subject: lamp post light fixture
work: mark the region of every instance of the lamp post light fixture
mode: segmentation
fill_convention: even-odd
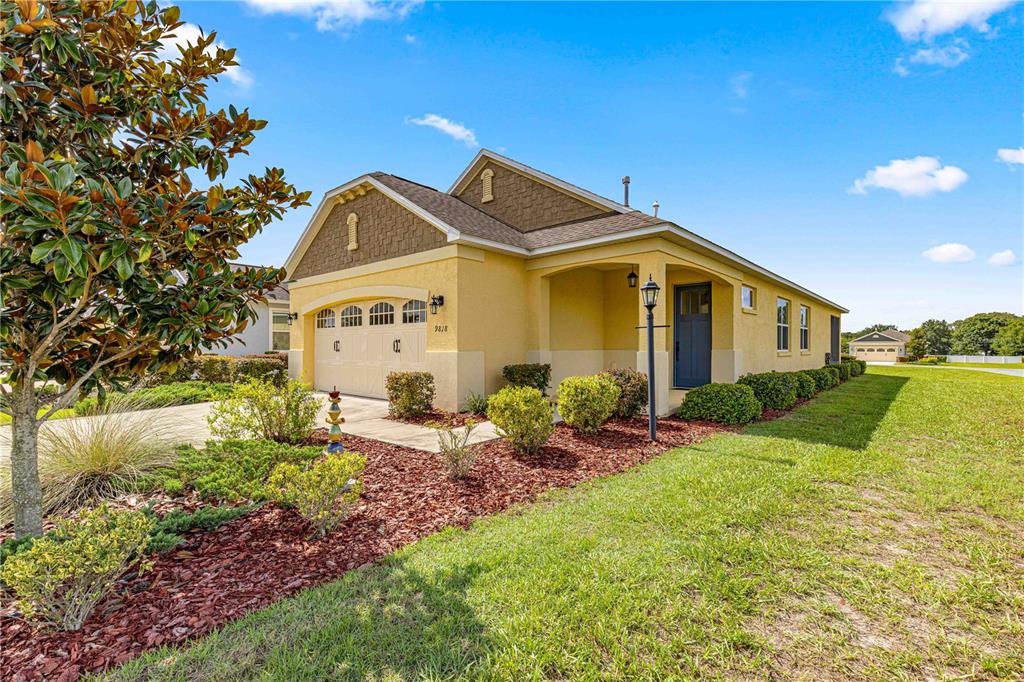
[[[647,310],[647,339],[648,373],[648,401],[649,423],[649,438],[652,443],[657,440],[655,389],[654,325],[653,311],[657,304],[660,287],[653,281],[653,277],[649,274],[649,280],[641,288],[643,303]]]
[[[635,273],[635,269],[631,267],[631,272],[627,276],[628,288],[636,288],[638,284],[639,276]]]
[[[429,306],[431,314],[436,315],[438,311],[439,307],[444,305],[444,295],[432,295],[430,301]]]

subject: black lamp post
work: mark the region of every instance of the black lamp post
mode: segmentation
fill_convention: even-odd
[[[648,366],[648,400],[649,422],[649,437],[652,442],[656,441],[655,369],[654,348],[654,323],[653,310],[657,304],[660,288],[649,274],[649,281],[640,288],[643,299],[643,303],[647,310],[647,344]]]

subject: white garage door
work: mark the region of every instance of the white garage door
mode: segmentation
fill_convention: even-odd
[[[426,324],[426,303],[418,300],[381,300],[356,303],[322,310],[317,314],[315,336],[315,387],[319,390],[330,390],[335,387],[343,393],[371,397],[385,397],[385,378],[392,371],[421,371],[425,368]]]

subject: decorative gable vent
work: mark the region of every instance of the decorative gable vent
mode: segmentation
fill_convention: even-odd
[[[494,173],[492,169],[488,168],[481,173],[482,187],[482,203],[486,203],[491,201],[494,199],[493,192],[493,179]]]
[[[347,250],[352,251],[358,249],[358,237],[357,233],[359,216],[353,212],[347,216],[348,240]]]

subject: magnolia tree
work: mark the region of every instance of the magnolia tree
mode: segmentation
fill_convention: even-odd
[[[18,537],[42,532],[41,495],[37,464],[37,438],[40,424],[57,410],[68,406],[82,393],[117,386],[140,375],[166,370],[242,330],[254,316],[253,306],[284,274],[278,269],[233,270],[227,261],[238,258],[238,248],[286,210],[307,203],[309,192],[298,192],[275,167],[230,186],[223,182],[230,158],[243,153],[267,122],[250,118],[247,111],[206,109],[207,86],[234,63],[234,51],[218,48],[212,33],[178,49],[175,59],[161,59],[159,52],[181,25],[177,8],[119,0],[48,3],[2,1],[2,125],[0,211],[3,221],[0,287],[3,409],[12,416],[11,480],[15,530]],[[193,185],[190,175],[207,178],[205,189]]]

